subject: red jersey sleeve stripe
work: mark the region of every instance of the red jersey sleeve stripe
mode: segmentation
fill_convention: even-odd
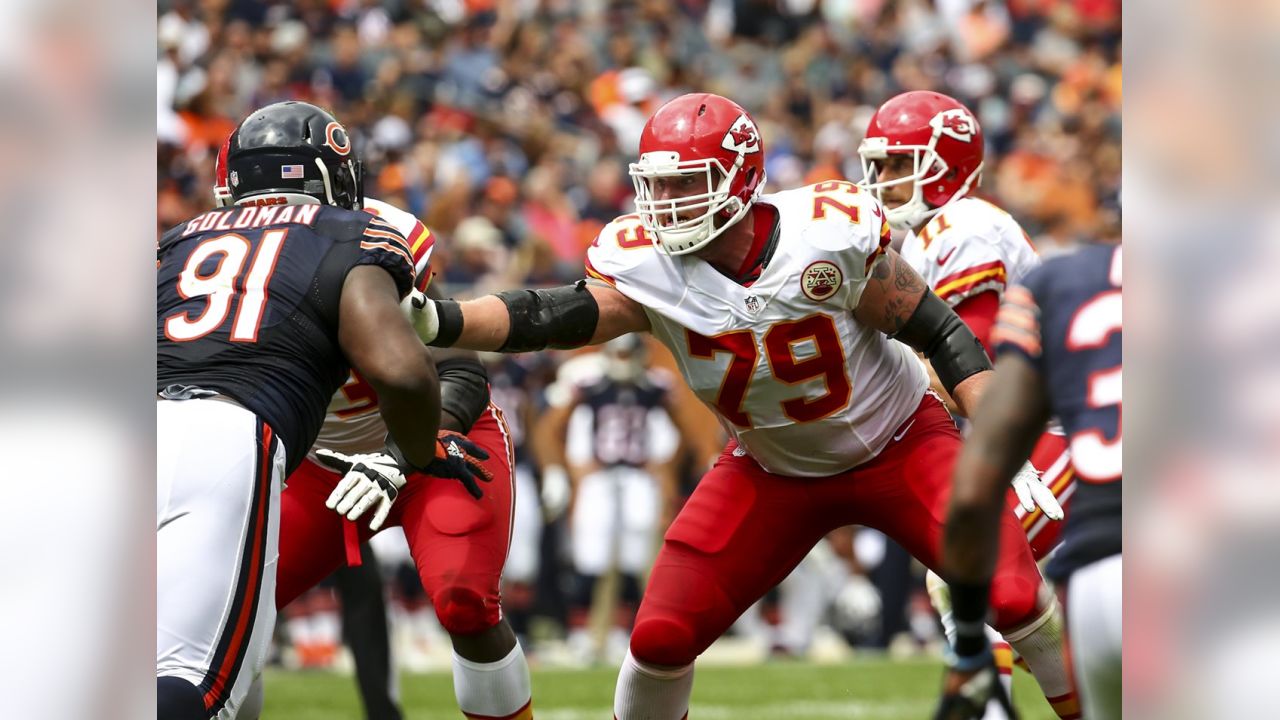
[[[961,295],[981,286],[991,285],[1003,288],[1006,281],[1006,272],[1002,263],[997,261],[983,266],[978,266],[969,270],[949,276],[938,283],[935,293],[944,300],[950,297]]]
[[[588,258],[585,262],[585,269],[589,277],[600,280],[612,286],[616,286],[616,280],[612,277],[598,271],[593,266]]]

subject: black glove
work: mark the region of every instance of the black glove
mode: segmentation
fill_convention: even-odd
[[[438,433],[436,457],[421,471],[431,476],[458,480],[476,500],[483,497],[483,493],[477,481],[491,482],[493,478],[492,473],[479,462],[490,458],[488,453],[459,433],[445,430]]]

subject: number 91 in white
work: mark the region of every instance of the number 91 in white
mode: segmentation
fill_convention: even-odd
[[[194,318],[189,310],[168,317],[165,322],[165,335],[171,340],[181,342],[196,340],[212,332],[222,325],[230,311],[234,298],[242,292],[229,339],[236,342],[256,342],[259,328],[266,304],[266,288],[274,271],[288,229],[274,229],[264,233],[257,251],[249,265],[247,276],[240,284],[240,276],[252,247],[250,241],[241,235],[232,233],[205,240],[192,251],[179,277],[177,291],[184,300],[202,296],[206,298],[206,307]],[[212,258],[217,258],[217,266],[210,274],[201,274],[198,269]]]

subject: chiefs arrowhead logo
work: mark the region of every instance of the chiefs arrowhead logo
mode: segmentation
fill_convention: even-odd
[[[722,141],[722,147],[732,152],[748,154],[757,152],[761,150],[759,132],[755,125],[746,114],[741,114],[726,133]]]
[[[843,282],[843,276],[841,271],[835,264],[825,261],[816,261],[808,266],[801,275],[801,290],[806,297],[816,302],[821,302],[833,296],[839,289]]]
[[[971,142],[978,127],[977,122],[969,112],[962,108],[954,108],[937,113],[930,121],[932,127],[943,134],[962,142]]]

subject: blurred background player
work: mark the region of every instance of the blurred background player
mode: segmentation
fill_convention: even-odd
[[[663,370],[650,370],[644,337],[632,333],[607,342],[598,354],[583,355],[564,365],[556,387],[548,391],[552,402],[537,432],[538,454],[546,464],[543,477],[565,471],[570,483],[569,515],[572,565],[576,575],[568,616],[570,653],[582,663],[622,660],[644,581],[660,536],[670,519],[677,491],[676,468],[681,442],[668,409],[671,401],[669,378]]]
[[[864,172],[863,184],[882,200],[890,226],[905,233],[900,250],[902,257],[961,318],[991,355],[991,335],[1000,301],[1008,284],[1015,284],[1041,263],[1027,234],[1009,213],[975,194],[983,176],[985,144],[981,126],[971,110],[950,96],[930,91],[912,91],[890,98],[871,117],[859,150]],[[1044,559],[1057,544],[1063,512],[1076,485],[1065,438],[1055,422],[1041,437],[1026,466],[1015,480],[1010,504],[1023,525],[1037,561]],[[949,639],[955,636],[946,586],[931,570],[927,577],[930,598],[941,617]],[[1012,652],[1003,638],[993,630],[989,631],[1006,691],[1012,691]],[[1074,702],[1069,684],[1044,690],[1050,702],[1070,713]],[[1004,716],[993,702],[991,720]],[[934,391],[946,394],[932,373]]]
[[[996,375],[974,419],[973,429],[955,468],[955,482],[945,537],[943,574],[951,584],[958,635],[945,687],[941,717],[976,717],[989,681],[991,651],[981,630],[998,540],[994,529],[1004,508],[1004,485],[1030,452],[1038,437],[1037,429],[1051,417],[1060,418],[1070,439],[1073,461],[1081,481],[1073,512],[1066,522],[1061,547],[1046,567],[1064,595],[1083,718],[1106,720],[1121,717],[1121,654],[1122,298],[1122,248],[1108,245],[1087,245],[1070,254],[1052,258],[1009,290],[992,337],[999,355]]]
[[[269,106],[249,116],[232,134],[226,159],[234,201],[270,191],[275,202],[212,210],[164,234],[157,247],[157,472],[157,701],[160,720],[235,717],[260,671],[274,625],[281,482],[302,463],[322,424],[325,403],[354,367],[388,397],[381,411],[406,466],[426,468],[436,461],[440,393],[429,355],[399,316],[398,298],[411,289],[415,271],[403,235],[361,212],[361,171],[344,128],[326,112],[305,103],[287,102]]]

